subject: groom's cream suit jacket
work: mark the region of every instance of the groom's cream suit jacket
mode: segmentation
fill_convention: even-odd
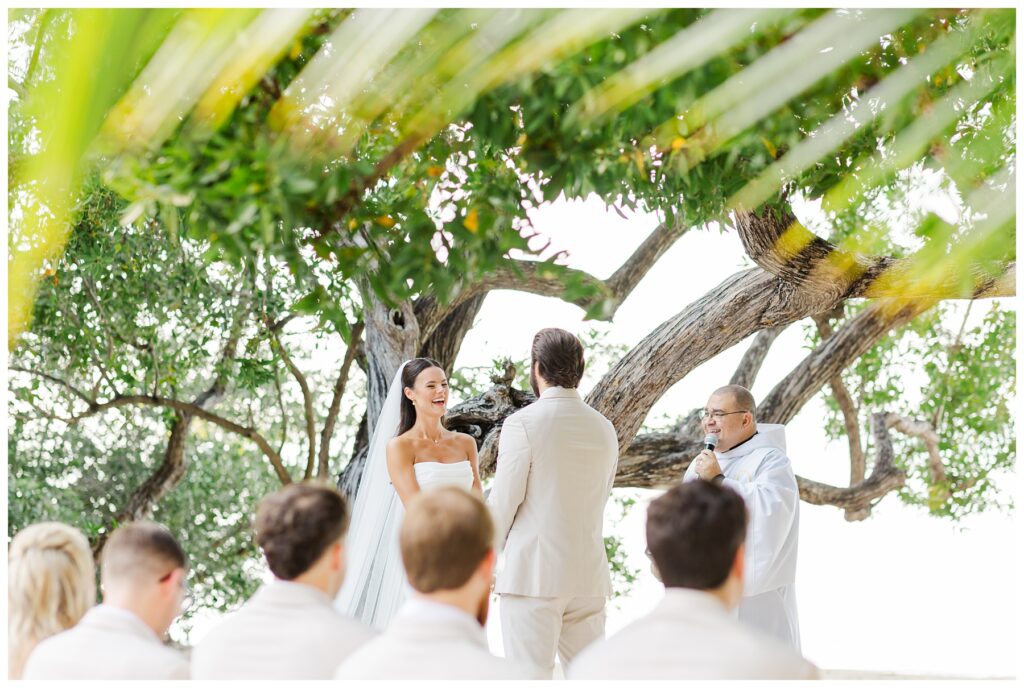
[[[506,418],[502,427],[494,485],[488,498],[496,526],[497,549],[504,552],[504,562],[495,582],[495,593],[536,597],[598,597],[611,595],[610,573],[602,533],[605,506],[617,468],[618,444],[615,429],[607,419],[584,402],[576,390],[554,387],[545,390],[536,402]]]

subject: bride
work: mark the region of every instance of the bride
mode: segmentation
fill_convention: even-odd
[[[443,369],[432,359],[417,358],[405,362],[395,375],[371,438],[362,481],[356,495],[347,547],[348,565],[344,584],[338,598],[338,607],[346,614],[376,628],[384,628],[407,595],[407,585],[399,551],[398,528],[404,513],[404,506],[417,492],[430,487],[453,484],[482,493],[475,440],[468,435],[446,430],[440,422],[447,408],[449,385]]]

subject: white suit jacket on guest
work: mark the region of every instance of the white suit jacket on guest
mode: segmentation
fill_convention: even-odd
[[[336,671],[335,679],[517,679],[532,678],[529,670],[507,660],[496,657],[489,652],[485,632],[476,619],[457,607],[414,597],[406,602],[383,633],[354,652]]]
[[[795,588],[799,526],[799,489],[786,451],[784,426],[775,424],[757,424],[757,435],[729,451],[715,452],[725,477],[723,485],[737,491],[744,499],[749,516],[745,545],[744,590],[738,613],[740,618],[783,640],[796,649],[800,650],[800,638]],[[698,479],[692,462],[684,475],[684,482]]]
[[[569,679],[818,679],[817,668],[780,641],[738,621],[719,599],[703,591],[669,587],[664,599],[651,613],[627,626],[613,636],[590,646],[581,653],[569,667]]]
[[[99,605],[88,611],[77,625],[45,640],[36,647],[28,658],[23,675],[25,679],[65,680],[72,679],[105,680],[188,679],[189,675],[188,661],[181,653],[164,645],[154,631],[135,615],[127,610],[107,605]]]
[[[615,475],[618,457],[618,440],[612,423],[582,400],[577,390],[555,387],[545,390],[536,402],[506,418],[501,430],[495,477],[488,501],[495,519],[498,551],[504,550],[504,563],[496,578],[495,592],[535,597],[597,597],[611,595],[610,573],[602,533],[605,506]]]
[[[338,665],[358,647],[375,636],[370,629],[336,611],[332,599],[320,590],[306,584],[276,580],[257,591],[243,607],[229,616],[202,639],[192,653],[192,678],[200,679],[330,679]]]

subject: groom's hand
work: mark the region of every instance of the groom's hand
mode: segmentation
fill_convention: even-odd
[[[705,449],[694,459],[696,474],[703,480],[711,480],[722,473],[721,468],[713,451]]]

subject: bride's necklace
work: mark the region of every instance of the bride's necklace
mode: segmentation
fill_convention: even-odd
[[[439,444],[442,438],[443,438],[444,430],[442,429],[441,433],[436,440],[428,435],[424,429],[424,438],[432,442],[435,446]]]

